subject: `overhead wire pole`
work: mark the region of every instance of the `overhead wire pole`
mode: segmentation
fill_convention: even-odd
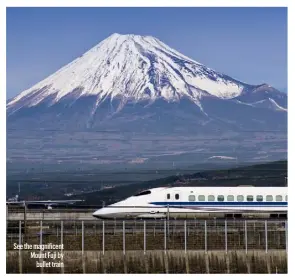
[[[169,237],[169,225],[170,215],[170,211],[169,204],[167,204],[167,223],[168,235]]]

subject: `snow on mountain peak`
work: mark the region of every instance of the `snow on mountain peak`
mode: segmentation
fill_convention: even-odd
[[[225,99],[229,99],[239,96],[246,85],[209,68],[183,55],[152,36],[143,36],[130,34],[124,35],[114,33],[81,56],[37,84],[21,93],[8,103],[7,108],[11,107],[20,102],[29,107],[37,105],[49,96],[53,98],[54,104],[64,97],[73,95],[73,98],[77,99],[82,96],[93,95],[97,96],[97,105],[107,97],[113,98],[118,97],[124,100],[154,100],[158,98],[162,98],[168,101],[176,101],[183,97],[187,97],[201,107],[200,100],[204,95],[210,95]]]

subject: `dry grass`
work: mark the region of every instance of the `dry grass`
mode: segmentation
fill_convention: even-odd
[[[70,251],[65,252],[64,266],[64,273],[287,273],[287,256],[286,252],[280,251],[271,251],[267,254],[262,251],[250,251],[246,256],[245,252],[237,251],[230,252],[227,254],[221,251],[212,251],[207,254],[201,251],[188,251],[186,255],[183,251],[166,251],[149,251],[145,255],[139,251],[128,251],[125,255],[120,251],[107,251],[104,255],[98,251],[84,251],[84,258],[81,252],[74,251]],[[36,260],[30,259],[28,252],[22,252],[22,273],[42,273],[40,268],[36,268],[35,264]],[[18,252],[12,251],[7,251],[7,273],[19,273]],[[43,273],[60,273],[63,271],[59,268],[44,268]]]

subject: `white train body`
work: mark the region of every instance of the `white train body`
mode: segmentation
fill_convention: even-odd
[[[181,187],[155,188],[143,191],[122,201],[110,205],[100,209],[93,213],[94,217],[106,219],[111,218],[155,218],[176,217],[181,218],[202,217],[206,218],[213,217],[287,217],[287,187],[264,187],[242,186],[236,187]]]

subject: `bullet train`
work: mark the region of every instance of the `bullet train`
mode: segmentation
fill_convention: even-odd
[[[101,219],[128,218],[191,218],[195,217],[206,218],[260,218],[287,218],[287,206],[288,202],[287,187],[259,187],[249,186],[227,187],[163,187],[150,189],[142,191],[122,201],[109,205],[94,212],[93,216]]]

